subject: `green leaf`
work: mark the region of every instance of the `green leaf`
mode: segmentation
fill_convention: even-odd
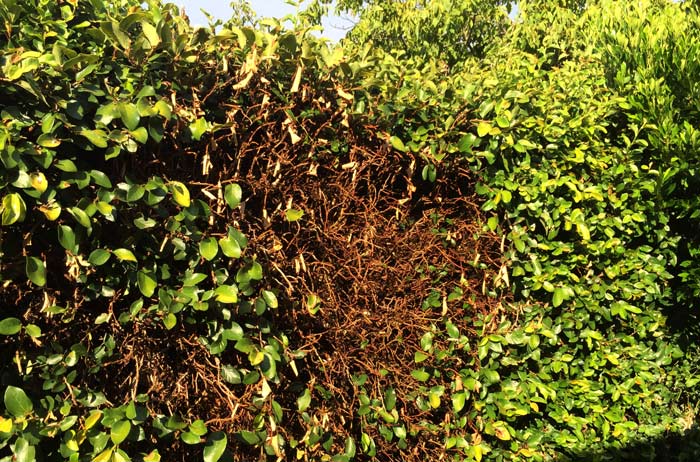
[[[191,423],[189,427],[189,431],[194,434],[198,436],[204,436],[208,431],[207,427],[204,421],[200,419],[198,419]]]
[[[393,148],[399,151],[404,152],[406,151],[406,148],[404,144],[400,138],[396,136],[391,136],[389,140]]]
[[[2,225],[10,225],[16,222],[24,220],[26,213],[26,204],[19,194],[15,193],[12,193],[5,196],[2,201],[2,205],[0,208],[2,215],[1,221]]]
[[[198,444],[201,442],[201,437],[193,433],[189,432],[185,432],[181,433],[180,438],[183,442],[189,445],[193,445]]]
[[[7,411],[12,415],[16,417],[24,417],[30,414],[33,410],[33,403],[22,389],[14,386],[8,386],[5,391],[4,396],[4,404]]]
[[[96,249],[91,252],[88,258],[89,263],[95,266],[100,266],[106,263],[109,259],[111,255],[109,252],[103,249]]]
[[[464,408],[466,401],[466,394],[463,392],[458,392],[452,395],[452,402],[453,408],[456,413],[458,413]]]
[[[224,198],[228,206],[232,209],[238,207],[242,199],[242,188],[237,183],[227,184],[224,190]]]
[[[225,433],[219,431],[211,434],[208,439],[204,448],[203,457],[204,462],[217,462],[222,456],[226,448],[227,440]]]
[[[30,444],[27,440],[21,437],[18,437],[14,444],[13,449],[14,457],[11,459],[15,462],[35,462],[36,458],[36,454],[35,447]]]
[[[142,32],[150,44],[151,48],[157,47],[160,43],[160,37],[157,30],[154,26],[147,22],[141,22]]]
[[[553,306],[556,307],[560,306],[562,303],[566,298],[566,292],[564,288],[559,287],[554,290],[552,301]]]
[[[216,301],[221,303],[228,304],[237,303],[238,299],[238,287],[234,285],[223,285],[219,287],[214,291],[216,297]]]
[[[105,148],[108,146],[108,142],[109,138],[107,134],[104,130],[96,129],[91,130],[83,130],[79,133],[84,137],[87,138],[93,145],[99,148]]]
[[[346,439],[345,444],[345,448],[344,455],[351,459],[356,455],[356,447],[354,439],[352,437],[348,436]]]
[[[239,432],[240,438],[246,443],[251,446],[260,444],[263,440],[260,437],[258,433],[244,430]]]
[[[240,258],[241,254],[241,248],[239,244],[236,240],[229,236],[219,239],[219,244],[221,248],[223,253],[228,257],[233,258]]]
[[[264,300],[268,307],[275,309],[278,307],[278,301],[276,295],[272,292],[268,290],[263,290],[262,292],[262,296]]]
[[[31,282],[38,286],[43,287],[46,282],[46,270],[45,265],[43,261],[36,257],[26,257],[26,273]]]
[[[29,324],[25,326],[25,330],[28,335],[33,338],[37,338],[41,337],[42,333],[40,327],[34,324]]]
[[[145,144],[148,140],[148,130],[144,127],[138,127],[138,128],[134,130],[129,132],[132,137],[138,142],[141,144]]]
[[[135,256],[130,250],[122,248],[121,248],[113,250],[113,254],[121,261],[126,261],[137,262],[137,260]]]
[[[86,228],[91,228],[91,222],[90,218],[85,211],[77,207],[73,207],[67,210],[80,225]]]
[[[214,259],[218,253],[218,245],[216,239],[212,237],[209,237],[199,242],[199,251],[201,256],[207,260],[210,261]]]
[[[140,117],[139,113],[135,104],[122,102],[118,106],[121,119],[125,126],[129,130],[135,130],[138,126],[140,121]]]
[[[73,161],[68,159],[60,159],[62,160],[58,160],[55,164],[55,167],[60,170],[69,173],[73,173],[78,171],[77,167]]]
[[[477,127],[477,133],[479,137],[483,137],[489,134],[491,130],[491,125],[487,122],[480,122],[478,126]]]
[[[205,118],[199,118],[194,122],[189,125],[190,132],[191,130],[192,140],[199,141],[203,135],[203,134],[207,132],[209,125]]]
[[[304,214],[303,210],[289,209],[285,211],[286,220],[289,222],[293,222],[297,221],[302,218]]]
[[[16,334],[20,332],[21,328],[21,322],[18,318],[10,317],[4,319],[0,321],[0,335],[5,335],[7,336]]]
[[[60,225],[58,228],[58,239],[63,248],[70,251],[74,250],[75,244],[75,235],[72,229],[68,226],[64,225]]]
[[[157,284],[155,277],[152,273],[144,270],[140,270],[137,275],[138,285],[141,292],[145,297],[150,297],[154,294]]]
[[[430,374],[423,369],[418,369],[420,370],[413,370],[411,371],[411,375],[417,380],[421,382],[425,382],[426,381],[430,378]]]
[[[61,141],[51,134],[44,133],[37,138],[37,144],[43,147],[52,148],[58,147],[61,143]]]
[[[108,176],[104,173],[98,170],[90,170],[90,174],[93,179],[94,183],[104,188],[108,188],[108,189],[112,188],[112,184]]]
[[[307,388],[297,400],[297,403],[299,412],[304,412],[309,406],[311,402],[311,394],[308,388]]]
[[[251,280],[261,280],[263,277],[263,272],[262,267],[257,261],[253,261],[238,270],[236,277],[237,282],[247,282]]]
[[[171,330],[177,323],[177,317],[172,313],[167,313],[163,318],[163,323],[167,330]]]
[[[170,181],[169,186],[170,190],[173,195],[174,201],[179,205],[183,207],[189,207],[191,203],[189,191],[183,183],[175,181]]]
[[[131,430],[131,425],[130,421],[126,420],[122,420],[117,422],[113,424],[110,430],[110,438],[115,445],[117,445],[124,441],[128,436]]]

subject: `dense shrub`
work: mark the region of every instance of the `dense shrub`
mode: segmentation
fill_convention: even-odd
[[[692,6],[660,1],[623,5],[618,2],[523,2],[512,24],[495,2],[430,2],[410,11],[403,3],[345,2],[363,15],[348,41],[335,49],[310,34],[317,10],[293,18],[292,31],[270,18],[251,29],[232,19],[219,31],[192,27],[174,6],[160,3],[20,0],[1,4],[0,235],[0,376],[4,407],[0,422],[0,460],[334,460],[597,460],[696,460],[698,444],[692,429],[697,421],[697,316],[700,269],[698,153],[698,14]],[[450,50],[450,40],[467,40],[470,47]],[[459,24],[468,24],[475,37],[463,38]]]

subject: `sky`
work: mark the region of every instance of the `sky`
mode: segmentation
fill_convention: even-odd
[[[232,10],[230,7],[230,0],[168,0],[168,1],[184,7],[187,15],[190,19],[191,24],[196,25],[207,25],[206,17],[199,11],[203,9],[217,19],[228,20],[232,14]],[[250,4],[259,16],[264,17],[276,17],[278,18],[296,12],[296,8],[288,4],[283,0],[251,0]],[[340,18],[330,18],[324,24],[325,31],[322,35],[334,40],[338,40],[345,35],[345,31],[342,27],[348,27],[349,23]]]

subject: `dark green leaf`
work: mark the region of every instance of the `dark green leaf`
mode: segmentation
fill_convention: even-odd
[[[63,248],[70,251],[73,251],[75,244],[75,235],[72,229],[68,226],[64,225],[60,225],[58,228],[58,239]]]
[[[38,286],[43,287],[46,282],[46,269],[45,265],[43,261],[36,257],[31,257],[27,256],[26,259],[26,273],[31,282]]]
[[[8,386],[5,391],[4,396],[4,404],[7,411],[12,415],[16,417],[24,417],[30,414],[33,410],[33,403],[22,389],[14,386]]]
[[[89,254],[88,260],[92,265],[96,266],[100,266],[107,262],[111,255],[109,252],[103,249],[96,249]]]

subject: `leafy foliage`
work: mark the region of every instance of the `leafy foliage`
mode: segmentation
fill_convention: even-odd
[[[360,14],[360,22],[341,47],[332,48],[310,34],[325,8],[320,2],[293,19],[292,31],[273,19],[256,20],[246,7],[220,31],[192,28],[175,7],[157,2],[59,2],[20,0],[0,4],[5,29],[0,38],[0,163],[1,385],[0,447],[6,460],[155,461],[179,455],[211,462],[245,457],[342,461],[433,456],[462,460],[563,460],[689,429],[697,422],[697,316],[700,269],[698,153],[698,14],[693,5],[664,2],[523,2],[513,23],[495,1],[345,2],[340,6]],[[398,299],[415,303],[397,314]],[[652,444],[643,458],[655,460]],[[480,195],[479,211],[469,191]]]

